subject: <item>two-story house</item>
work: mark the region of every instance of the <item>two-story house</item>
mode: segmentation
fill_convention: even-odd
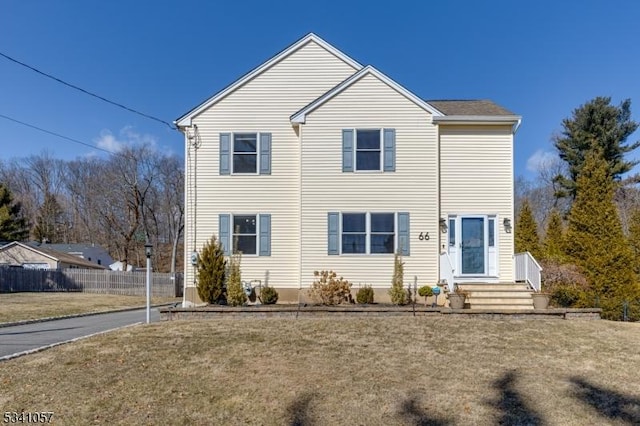
[[[371,284],[379,301],[388,300],[395,251],[403,254],[405,280],[411,284],[415,275],[420,285],[448,282],[506,283],[514,281],[513,218],[513,142],[521,117],[489,101],[425,101],[372,66],[364,66],[315,35],[310,33],[176,120],[185,137],[186,178],[185,303],[198,303],[195,268],[189,259],[214,235],[221,240],[227,254],[236,249],[242,252],[242,280],[265,280],[280,293],[280,301],[303,300],[317,270],[333,270],[357,286]]]

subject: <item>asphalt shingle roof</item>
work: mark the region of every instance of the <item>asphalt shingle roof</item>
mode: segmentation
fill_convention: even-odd
[[[459,116],[512,116],[516,114],[500,106],[489,100],[427,100],[428,103],[447,116],[452,115]]]

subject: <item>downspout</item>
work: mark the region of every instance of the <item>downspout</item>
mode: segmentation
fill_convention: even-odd
[[[303,248],[302,239],[302,234],[303,230],[302,219],[303,216],[302,211],[302,185],[303,163],[302,164],[303,157],[302,153],[303,129],[303,125],[298,123],[299,154],[299,176],[298,185],[299,207],[299,260],[298,264],[299,276],[298,307],[299,310],[301,300],[300,300],[302,289],[302,274],[303,276],[302,267]]]
[[[436,129],[436,167],[437,201],[437,219],[438,223],[437,228],[438,241],[437,254],[438,258],[436,263],[437,265],[437,283],[440,283],[442,277],[441,274],[441,270],[440,259],[444,242],[443,234],[440,229],[440,220],[442,217],[442,199],[441,192],[442,194],[441,181],[441,148],[440,125],[435,123]]]

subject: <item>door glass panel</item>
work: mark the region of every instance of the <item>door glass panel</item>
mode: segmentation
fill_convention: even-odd
[[[461,260],[462,274],[485,274],[485,246],[484,223],[484,218],[462,218],[461,243]]]

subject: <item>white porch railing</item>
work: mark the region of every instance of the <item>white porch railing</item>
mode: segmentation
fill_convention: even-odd
[[[541,274],[542,268],[532,255],[528,252],[514,254],[515,264],[515,278],[516,282],[525,282],[528,284],[537,292],[541,292]]]
[[[451,261],[449,254],[445,252],[440,254],[440,282],[446,282],[450,292],[454,287],[454,268]]]

